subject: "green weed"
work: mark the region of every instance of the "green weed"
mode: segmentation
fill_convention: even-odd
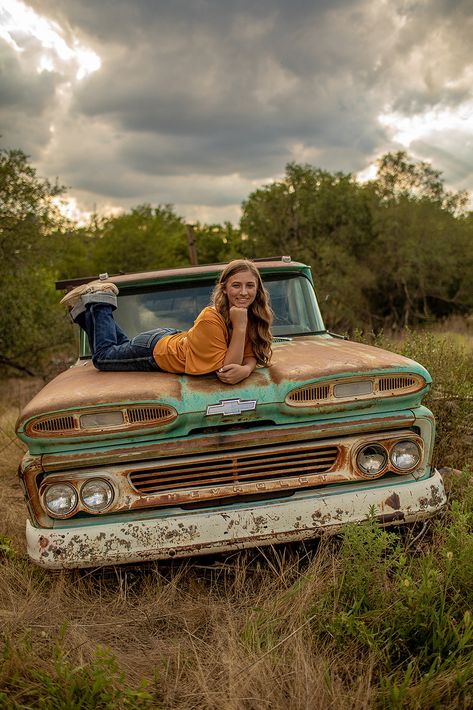
[[[32,651],[31,640],[24,639],[19,646],[6,637],[3,646],[1,667],[2,683],[3,689],[0,693],[0,709],[5,710],[26,710],[32,708],[39,710],[142,710],[156,708],[152,695],[148,692],[146,683],[142,682],[138,689],[131,689],[126,686],[124,675],[120,672],[115,658],[107,648],[98,647],[91,660],[77,665],[72,662],[58,640],[54,648],[52,663],[45,667],[35,668],[28,664],[27,657]]]
[[[16,550],[14,549],[12,540],[8,537],[0,534],[0,557],[8,558],[8,559],[12,560],[16,558]]]

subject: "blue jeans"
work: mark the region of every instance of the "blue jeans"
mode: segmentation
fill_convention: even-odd
[[[169,328],[158,328],[138,334],[130,340],[113,318],[113,308],[110,304],[102,303],[90,303],[83,312],[78,315],[75,320],[87,335],[92,356],[92,362],[97,369],[107,371],[159,371],[159,367],[153,357],[153,350],[155,345],[161,338],[181,331]]]

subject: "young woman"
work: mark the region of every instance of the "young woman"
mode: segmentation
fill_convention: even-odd
[[[118,288],[109,281],[96,281],[76,287],[60,301],[69,308],[72,318],[87,334],[94,366],[100,370],[123,371],[127,370],[162,371],[195,375],[206,374],[215,371],[219,379],[226,384],[236,384],[249,376],[257,365],[268,365],[271,358],[271,339],[270,328],[272,317],[267,291],[264,287],[258,270],[253,262],[243,259],[230,262],[222,272],[213,292],[210,306],[204,308],[188,331],[180,331],[169,328],[159,328],[139,334],[130,340],[114,320],[113,311],[117,305]]]

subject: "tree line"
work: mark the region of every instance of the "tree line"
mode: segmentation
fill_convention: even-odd
[[[403,151],[384,155],[378,161],[375,179],[361,184],[351,173],[331,172],[309,165],[287,164],[284,177],[252,192],[242,204],[241,224],[194,224],[196,252],[199,263],[217,263],[242,256],[251,258],[285,254],[311,265],[326,324],[333,330],[348,332],[361,328],[375,331],[411,326],[473,311],[473,218],[467,193],[447,191],[441,173],[425,162],[416,162]],[[31,373],[38,372],[45,360],[71,342],[73,331],[58,303],[55,280],[189,265],[189,256],[186,223],[171,205],[141,205],[114,217],[93,217],[86,227],[67,220],[57,207],[57,199],[66,192],[62,186],[39,176],[22,150],[0,150],[0,155],[0,296],[2,307],[0,326],[0,365]]]

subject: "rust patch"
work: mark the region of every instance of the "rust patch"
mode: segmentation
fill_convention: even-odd
[[[190,279],[194,280],[202,276],[216,279],[226,266],[227,262],[216,264],[191,266],[132,273],[110,275],[109,280],[121,287],[149,284],[186,281]],[[260,273],[266,270],[285,273],[292,270],[300,271],[299,267],[306,267],[302,263],[292,260],[288,263],[278,259],[258,261],[257,265]],[[56,290],[70,288],[91,281],[91,276],[72,279],[65,279],[56,282]]]
[[[59,375],[46,385],[24,408],[18,421],[17,428],[26,419],[50,412],[62,411],[72,408],[77,409],[99,405],[110,405],[117,404],[164,401],[169,404],[169,399],[181,401],[181,378],[175,375],[163,372],[99,372],[90,361],[70,368]]]
[[[399,510],[401,506],[400,503],[400,499],[398,494],[394,492],[385,500],[385,504],[394,510]]]
[[[215,434],[200,437],[194,441],[183,437],[154,444],[138,444],[131,449],[126,447],[118,447],[104,451],[92,450],[53,454],[44,454],[41,459],[44,471],[49,472],[66,469],[72,466],[76,468],[109,464],[118,464],[122,461],[131,463],[145,460],[176,456],[199,454],[215,451],[223,447],[230,448],[246,448],[261,444],[262,431],[245,430],[224,432],[217,436]],[[312,439],[328,438],[332,436],[343,436],[351,434],[373,433],[380,434],[392,430],[412,426],[415,420],[414,415],[408,417],[396,415],[369,419],[361,418],[346,422],[329,421],[322,424],[312,423],[306,426],[275,427],[264,431],[264,440],[268,445],[272,443],[290,443]]]
[[[298,382],[328,377],[342,373],[351,373],[359,375],[376,370],[394,371],[396,374],[404,369],[412,371],[412,361],[405,357],[376,347],[354,342],[317,336],[303,336],[295,338],[287,346],[278,347],[274,352],[272,365],[268,370],[269,376],[272,382],[277,385],[293,381]]]
[[[332,515],[328,512],[324,514],[322,512],[319,508],[313,512],[311,517],[315,527],[317,528],[321,526],[325,526],[329,524],[332,519]]]
[[[395,511],[397,512],[376,515],[376,520],[381,523],[387,524],[397,522],[405,522],[405,513],[400,511]]]

